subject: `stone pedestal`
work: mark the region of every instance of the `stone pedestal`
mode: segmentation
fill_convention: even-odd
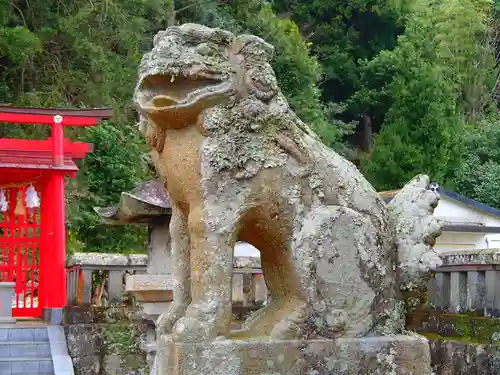
[[[143,315],[148,319],[155,321],[161,313],[167,311],[170,304],[173,299],[173,280],[170,275],[158,274],[141,274],[137,275],[127,275],[126,280],[126,292],[132,293],[137,301],[142,303],[143,307]]]
[[[126,280],[126,291],[133,293],[137,301],[145,303],[161,303],[173,301],[173,281],[171,275],[145,274],[137,274],[135,275],[127,275]]]
[[[238,341],[226,340],[209,343],[174,343],[166,336],[161,338],[158,349],[156,375],[317,375],[431,375],[429,346],[425,337],[401,336],[373,337],[350,339],[303,341]]]
[[[14,291],[15,283],[13,282],[0,282],[0,323],[15,323],[15,320],[12,315],[12,304],[14,295]]]

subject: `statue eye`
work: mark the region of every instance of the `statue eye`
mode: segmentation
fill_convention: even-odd
[[[206,43],[205,43],[198,45],[195,49],[196,53],[197,53],[203,56],[211,56],[215,54],[215,52],[213,48]]]

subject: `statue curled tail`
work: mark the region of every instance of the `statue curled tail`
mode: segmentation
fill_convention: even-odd
[[[393,198],[388,206],[390,213],[390,219],[395,232],[401,275],[400,281],[406,289],[421,284],[423,279],[428,278],[431,271],[443,263],[433,248],[437,237],[441,236],[442,224],[433,214],[439,200],[439,193],[434,189],[430,189],[429,178],[424,175],[418,175],[404,186]]]
[[[440,198],[437,189],[430,187],[428,175],[418,175],[405,185],[394,197],[389,204],[390,219],[395,232],[400,273],[399,278],[401,290],[405,298],[406,306],[405,310],[407,314],[417,307],[425,302],[427,291],[427,282],[430,278],[434,269],[442,265],[442,260],[433,248],[437,238],[442,234],[442,222],[433,215]]]

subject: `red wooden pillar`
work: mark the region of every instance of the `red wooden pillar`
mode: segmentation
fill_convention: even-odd
[[[59,115],[55,115],[52,127],[52,161],[55,168],[50,177],[47,188],[47,197],[50,205],[47,213],[49,218],[48,244],[51,244],[46,248],[47,254],[45,269],[46,271],[46,283],[50,286],[50,290],[46,290],[46,308],[51,310],[56,309],[62,309],[66,304],[66,272],[65,268],[66,262],[66,236],[65,213],[65,195],[64,174],[57,171],[57,167],[62,167],[64,164],[64,153],[63,146],[64,142],[63,125],[63,118]]]

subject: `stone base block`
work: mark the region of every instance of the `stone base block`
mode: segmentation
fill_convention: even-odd
[[[170,275],[146,274],[137,274],[135,275],[127,275],[126,280],[126,285],[125,290],[130,293],[133,293],[137,301],[144,302],[168,302],[173,300],[173,291],[174,283]]]
[[[153,371],[156,375],[323,375],[431,375],[429,345],[425,338],[399,335],[395,336],[349,339],[304,341],[238,341],[226,340],[209,343],[173,343],[168,336],[162,337],[159,343],[156,367]]]
[[[145,302],[142,304],[143,310],[143,315],[150,317],[151,317],[152,320],[156,320],[161,314],[168,311],[172,302],[155,302],[153,303]]]
[[[42,313],[44,321],[54,325],[61,325],[63,322],[63,317],[64,317],[62,308],[45,308]]]

